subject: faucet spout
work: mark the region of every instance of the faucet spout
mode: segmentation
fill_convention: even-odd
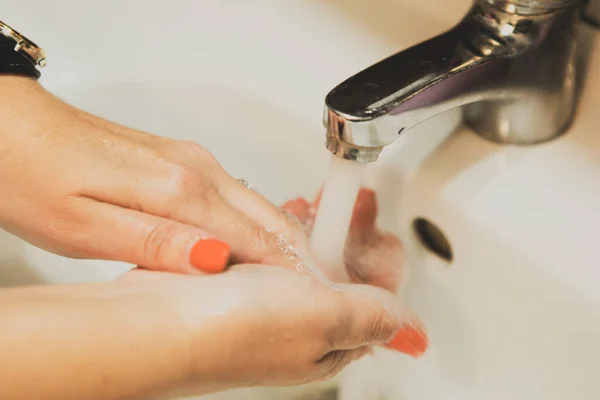
[[[518,7],[509,1],[476,0],[466,17],[448,32],[385,59],[349,78],[331,91],[325,101],[324,123],[327,131],[326,146],[333,153],[341,157],[361,162],[375,161],[382,149],[411,128],[436,115],[451,109],[464,106],[464,120],[478,133],[495,142],[517,144],[531,144],[546,141],[558,136],[567,128],[573,114],[575,85],[574,74],[575,45],[579,14],[578,1],[563,1],[562,7],[542,7],[543,2],[535,1],[536,7],[526,8],[520,0]]]

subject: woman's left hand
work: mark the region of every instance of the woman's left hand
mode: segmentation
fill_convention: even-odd
[[[373,190],[362,188],[358,194],[345,247],[344,259],[347,272],[352,282],[372,285],[394,292],[403,283],[404,277],[403,261],[404,257],[404,249],[401,241],[395,235],[379,230],[376,224],[378,209],[376,194]],[[310,202],[302,198],[289,201],[284,204],[282,208],[297,218],[304,227],[306,233],[310,236],[320,201],[320,194],[316,199]]]

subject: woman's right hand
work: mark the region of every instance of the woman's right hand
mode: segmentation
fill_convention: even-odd
[[[195,143],[173,140],[121,126],[82,111],[63,102],[45,90],[35,81],[24,77],[5,76],[0,78],[0,212],[0,227],[44,249],[69,257],[116,260],[164,271],[186,273],[222,271],[229,262],[285,265],[289,262],[277,237],[281,233],[291,241],[301,229],[290,221],[277,207],[255,192],[246,188],[226,172],[206,149]]]

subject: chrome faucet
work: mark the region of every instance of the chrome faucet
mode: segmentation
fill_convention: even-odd
[[[463,106],[465,122],[480,135],[496,142],[510,144],[533,144],[547,141],[557,137],[567,129],[575,112],[575,61],[576,39],[582,4],[579,0],[475,0],[473,6],[461,22],[448,32],[385,59],[351,77],[336,87],[327,95],[324,119],[326,130],[326,147],[333,153],[341,157],[359,162],[376,161],[382,149],[411,128],[440,113]]]

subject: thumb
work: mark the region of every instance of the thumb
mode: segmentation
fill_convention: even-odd
[[[347,326],[343,327],[344,332],[339,336],[337,346],[342,349],[353,349],[367,345],[381,345],[415,357],[421,356],[428,347],[428,338],[423,324],[413,312],[404,306],[398,306],[395,296],[383,289],[367,285],[345,284],[337,286],[344,297],[342,309],[347,316],[341,320],[346,321]]]
[[[82,232],[92,232],[83,241],[82,246],[87,254],[92,254],[94,258],[126,262],[142,266],[148,269],[187,274],[210,273],[222,272],[228,267],[231,250],[228,244],[195,227],[141,212],[87,199],[81,199],[85,201],[78,207],[90,229],[82,229]]]

